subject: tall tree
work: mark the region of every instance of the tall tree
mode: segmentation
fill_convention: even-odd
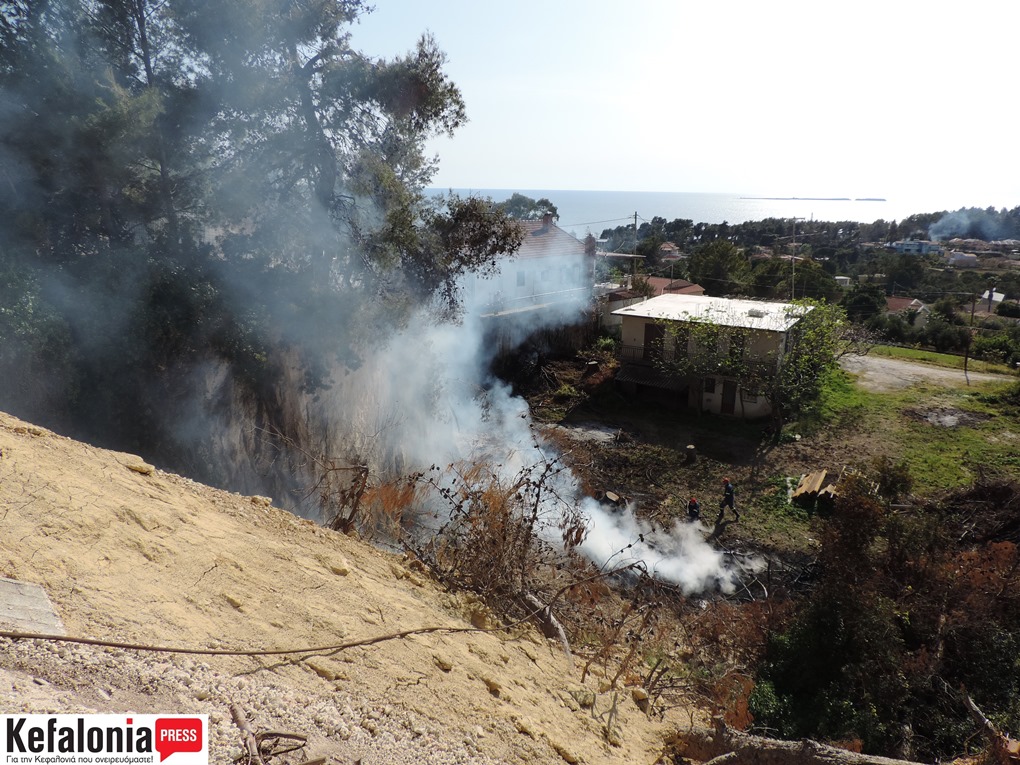
[[[497,204],[496,208],[505,212],[508,216],[520,220],[540,220],[547,214],[552,216],[554,220],[559,220],[559,214],[556,206],[547,198],[534,199],[522,194],[515,192],[510,198]]]
[[[748,262],[742,251],[730,241],[722,238],[696,248],[689,261],[689,279],[703,286],[707,294],[716,296],[732,294],[740,294],[744,292],[750,273]]]
[[[519,245],[519,227],[487,206],[454,197],[437,206],[423,192],[436,167],[424,148],[429,137],[454,131],[466,118],[461,93],[443,72],[445,56],[428,34],[408,54],[388,60],[371,60],[352,47],[349,28],[367,8],[360,0],[202,0],[13,0],[0,10],[0,85],[6,97],[0,132],[0,199],[7,211],[0,225],[0,269],[37,288],[40,302],[18,327],[65,325],[75,363],[62,390],[78,391],[69,409],[81,432],[103,432],[126,448],[173,440],[171,424],[160,430],[160,402],[190,395],[191,367],[223,361],[260,401],[279,402],[283,394],[275,389],[284,357],[304,368],[308,386],[324,385],[335,359],[356,363],[359,354],[405,318],[412,305],[437,297],[448,313],[457,310],[457,278]],[[9,388],[3,404],[16,408]],[[23,341],[21,349],[49,347]]]

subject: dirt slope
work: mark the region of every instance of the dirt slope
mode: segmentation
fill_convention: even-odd
[[[153,645],[253,649],[322,646],[423,627],[484,625],[487,614],[469,598],[447,594],[400,558],[273,508],[269,499],[228,494],[152,468],[133,456],[92,448],[0,413],[0,576],[39,584],[46,590],[69,635]],[[279,764],[324,755],[333,763],[441,762],[654,763],[672,721],[649,720],[625,691],[599,693],[598,678],[589,678],[595,707],[579,707],[582,686],[559,646],[527,628],[511,636],[490,632],[421,635],[312,658],[188,656],[29,640],[0,639],[0,711],[209,713],[212,763],[228,763],[240,754],[240,739],[227,707],[233,702],[249,713],[255,730],[288,730],[310,737],[305,751],[272,760]],[[604,734],[607,721],[614,721],[613,746]]]

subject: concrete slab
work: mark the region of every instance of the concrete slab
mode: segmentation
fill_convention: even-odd
[[[65,627],[53,607],[44,589],[38,585],[0,577],[0,629],[8,631],[66,635]]]

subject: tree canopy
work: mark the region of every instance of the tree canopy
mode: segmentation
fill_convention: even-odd
[[[519,220],[542,220],[547,213],[555,220],[559,220],[559,214],[556,205],[546,198],[534,199],[520,193],[514,192],[510,198],[496,204],[496,209],[500,210],[510,217]]]
[[[458,310],[457,278],[518,247],[521,233],[508,217],[483,202],[451,196],[436,202],[422,193],[437,165],[424,149],[429,137],[453,132],[466,119],[462,94],[443,72],[445,56],[428,34],[402,57],[372,60],[353,47],[350,29],[367,7],[361,0],[323,0],[302,4],[269,0],[50,0],[13,0],[0,11],[0,83],[6,100],[0,122],[0,200],[6,212],[0,227],[0,271],[25,288],[24,298],[6,305],[0,316],[0,365],[7,380],[2,404],[14,412],[102,440],[102,433],[126,448],[171,439],[155,413],[161,402],[184,394],[188,368],[211,361],[224,362],[256,396],[268,396],[285,353],[299,360],[311,388],[326,384],[331,359],[350,364],[420,302],[431,301],[448,313]],[[63,359],[45,393],[32,388],[30,373],[48,353]]]

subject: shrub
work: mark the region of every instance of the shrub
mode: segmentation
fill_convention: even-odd
[[[884,497],[893,500],[910,493],[913,483],[909,467],[905,459],[894,462],[889,456],[884,455],[874,459],[872,463],[872,469],[878,485],[878,491]]]
[[[979,334],[973,340],[971,351],[972,355],[976,358],[995,362],[1006,363],[1017,350],[1009,337],[1002,334]]]
[[[1020,318],[1020,303],[1003,301],[996,306],[995,313],[999,316],[1011,318]]]

